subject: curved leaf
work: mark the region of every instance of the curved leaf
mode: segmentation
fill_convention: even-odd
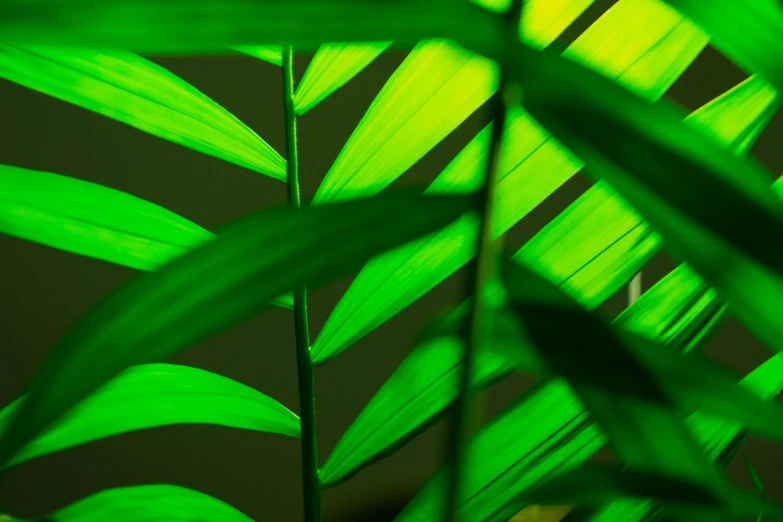
[[[490,60],[463,50],[455,44],[445,41],[429,41],[421,43],[414,48],[382,88],[353,132],[319,187],[312,203],[320,204],[376,194],[389,185],[451,132],[490,97],[496,88],[497,72],[495,65]]]
[[[468,216],[438,233],[374,259],[359,274],[337,305],[313,344],[313,362],[320,364],[337,355],[420,297],[462,266],[474,255],[477,223]],[[569,48],[567,55],[605,70],[613,78],[653,99],[660,97],[696,56],[706,42],[705,37],[665,5],[653,12],[659,21],[651,25],[651,34],[658,37],[658,46],[650,38],[633,45],[638,28],[632,20],[648,11],[649,1],[623,0],[602,17]],[[581,168],[582,164],[526,113],[516,110],[509,112],[500,160],[493,215],[493,234],[496,238],[525,216]],[[428,189],[432,193],[461,192],[478,188],[483,171],[490,131],[488,126],[467,145]],[[705,115],[711,114],[721,107],[727,114],[713,123],[718,127],[726,127],[726,134],[741,133],[746,119],[735,120],[734,106],[739,96],[732,93],[703,109]],[[369,183],[363,174],[350,180],[352,184]],[[570,262],[558,253],[554,258],[562,263]],[[644,253],[640,247],[639,255],[655,253],[651,248]],[[585,241],[593,236],[578,234]]]
[[[175,424],[212,424],[299,437],[299,420],[297,416],[273,399],[249,387],[222,376],[187,366],[167,364],[146,364],[130,368],[97,390],[87,399],[72,410],[57,423],[26,446],[9,465],[103,438],[132,431]],[[23,397],[0,411],[0,433],[23,401]]]
[[[179,256],[214,238],[214,234],[164,208],[122,192],[96,184],[60,175],[0,165],[0,232],[75,253],[146,271],[154,271]],[[292,293],[288,293],[271,301],[276,305],[291,309],[293,305]]]
[[[240,52],[260,59],[275,65],[282,66],[282,47],[278,46],[264,46],[260,47],[246,46],[233,47],[233,49]]]
[[[259,212],[230,225],[214,240],[182,256],[158,271],[134,278],[87,313],[62,339],[39,368],[28,385],[29,394],[0,440],[0,465],[4,465],[25,445],[97,388],[129,366],[159,360],[195,343],[252,317],[266,308],[269,299],[301,284],[317,285],[350,272],[373,255],[443,226],[471,208],[472,200],[466,197],[430,197],[393,194],[356,202],[297,210],[281,207]]]
[[[388,48],[391,42],[378,42],[363,44],[323,44],[316,52],[295,92],[294,101],[294,107],[297,115],[302,115],[345,84]]]
[[[477,17],[491,25],[490,13],[465,1],[439,0],[387,0],[378,3],[353,0],[203,0],[196,2],[140,2],[136,0],[113,0],[109,2],[84,2],[80,0],[39,0],[32,2],[13,0],[0,3],[0,40],[17,45],[48,45],[99,48],[123,48],[145,53],[198,54],[239,46],[293,45],[297,50],[312,51],[325,42],[367,42],[392,40],[410,46],[423,39],[452,38],[468,34],[473,38],[477,37]],[[495,35],[483,29],[481,40],[491,40]]]
[[[181,522],[254,522],[236,509],[221,501],[206,494],[178,486],[168,485],[145,485],[104,490],[74,503],[43,518],[39,522],[105,522],[110,520],[114,522],[169,522],[174,520]]]
[[[0,76],[30,88],[117,120],[154,135],[280,180],[285,179],[285,162],[277,152],[251,130],[220,106],[193,87],[156,64],[126,51],[97,51],[82,49],[62,49],[51,47],[19,47],[0,44]]]

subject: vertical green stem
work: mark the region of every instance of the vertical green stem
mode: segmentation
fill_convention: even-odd
[[[631,281],[628,286],[628,306],[632,305],[641,295],[642,291],[642,272],[639,272]]]
[[[480,218],[477,246],[477,256],[474,262],[469,265],[469,294],[472,298],[465,333],[465,345],[462,368],[460,374],[460,389],[454,408],[453,425],[449,435],[450,463],[445,510],[447,522],[461,521],[460,508],[465,471],[466,467],[467,445],[471,425],[472,397],[470,382],[474,370],[475,352],[482,336],[481,326],[482,306],[481,298],[484,285],[493,273],[497,259],[492,236],[492,216],[498,164],[502,146],[502,139],[506,120],[508,87],[503,70],[505,65],[501,62],[498,89],[492,100],[493,123],[487,167],[483,182],[477,194],[477,208]],[[513,0],[510,9],[506,12],[507,30],[512,34],[517,35],[522,8],[522,0]]]
[[[311,358],[307,308],[307,292],[305,286],[294,289],[294,315],[300,409],[301,433],[302,472],[305,522],[320,522],[320,486],[318,475],[317,441],[315,427],[315,405],[313,367]],[[298,171],[296,114],[294,108],[293,54],[291,46],[285,46],[283,52],[283,86],[286,141],[288,203],[295,209],[299,209],[301,205],[300,199]]]

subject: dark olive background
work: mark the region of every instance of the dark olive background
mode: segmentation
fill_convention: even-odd
[[[25,517],[39,516],[105,488],[154,483],[176,484],[202,491],[230,503],[257,521],[297,521],[302,517],[299,442],[292,438],[227,428],[188,425],[147,430],[107,439],[16,466],[0,479],[0,504],[13,513]],[[113,187],[158,204],[211,229],[263,207],[285,203],[285,184],[151,136],[112,120],[5,81],[0,81],[0,163],[63,174]],[[59,337],[103,296],[135,274],[134,270],[0,235],[0,405],[10,403]],[[316,370],[319,451],[323,459],[368,400],[410,350],[414,334],[435,314],[458,301],[463,292],[463,269],[333,361]],[[171,362],[207,369],[254,387],[296,411],[298,407],[292,314],[278,308],[170,358]],[[154,58],[157,62],[196,86],[246,123],[283,155],[284,151],[281,69],[251,57],[235,55],[220,57]],[[439,423],[394,455],[368,468],[343,485],[324,491],[323,504],[325,521],[389,521],[440,463],[444,423]],[[404,51],[384,54],[353,80],[299,120],[300,165],[304,198],[311,197],[352,131],[387,78],[405,57]],[[713,48],[707,48],[668,93],[669,98],[692,111],[747,77]],[[771,354],[732,318],[708,345],[707,354],[741,374],[748,373]],[[426,186],[488,120],[483,108],[401,177],[395,185]],[[510,231],[508,244],[518,247],[591,185],[580,173]],[[772,497],[783,501],[783,448],[752,438],[745,447]],[[352,278],[346,278],[310,293],[311,330],[314,338]],[[752,152],[775,173],[780,173],[783,156],[776,145],[783,134],[783,119],[775,118]],[[490,389],[487,406],[488,415],[498,412],[531,383],[512,376]],[[556,43],[567,45],[613,2],[597,1]],[[648,288],[676,265],[662,253],[644,270],[644,288]],[[732,479],[746,489],[751,487],[740,460],[735,459],[728,470]],[[621,293],[603,308],[614,314],[626,304]],[[297,78],[301,77],[311,55],[296,56]]]

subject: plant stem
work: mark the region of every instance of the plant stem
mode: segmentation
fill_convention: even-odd
[[[505,127],[507,104],[506,99],[508,87],[503,70],[504,64],[500,63],[500,77],[498,83],[498,90],[492,98],[492,110],[493,122],[487,166],[483,182],[476,195],[477,203],[476,207],[480,217],[477,246],[477,256],[474,262],[469,265],[469,282],[470,310],[465,332],[465,345],[461,370],[459,394],[454,406],[453,425],[450,431],[450,468],[447,485],[445,512],[447,522],[456,522],[460,520],[460,508],[466,463],[467,443],[470,433],[472,404],[471,379],[474,369],[475,351],[482,338],[481,324],[482,310],[481,298],[484,285],[493,274],[497,257],[493,247],[492,228],[492,216],[498,164],[501,152],[503,132]],[[518,29],[522,7],[522,0],[513,0],[510,9],[505,13],[507,29],[515,34]]]
[[[294,289],[294,316],[300,410],[303,494],[304,500],[304,522],[320,522],[320,485],[318,475],[317,441],[315,427],[315,405],[313,367],[311,358],[307,308],[307,292],[304,285]],[[291,46],[285,46],[283,52],[283,82],[286,143],[288,203],[296,210],[301,208],[298,173],[296,114],[294,108],[293,52]]]

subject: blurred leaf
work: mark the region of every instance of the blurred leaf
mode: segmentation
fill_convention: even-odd
[[[60,175],[0,165],[0,232],[75,253],[146,271],[154,271],[174,259],[214,238],[214,234],[164,208],[122,192],[99,185]],[[293,305],[293,295],[289,292],[275,299],[271,303],[290,309]]]
[[[496,89],[497,71],[494,63],[485,58],[463,50],[455,44],[445,41],[425,41],[415,47],[382,88],[355,129],[322,182],[313,201],[320,204],[376,194],[389,185],[449,134],[488,99]]]
[[[285,162],[275,150],[227,111],[195,88],[156,64],[126,51],[97,51],[82,49],[43,47],[23,48],[0,44],[0,76],[22,85],[117,120],[159,137],[280,180],[285,180]]]
[[[390,41],[364,44],[325,44],[319,47],[295,92],[294,103],[296,115],[302,115],[345,84],[374,60],[392,43]]]
[[[392,194],[345,204],[310,208],[300,211],[282,207],[262,211],[231,224],[214,240],[182,256],[158,271],[134,278],[87,313],[62,339],[40,366],[27,387],[29,394],[0,440],[0,465],[4,465],[25,445],[97,388],[130,366],[160,360],[182,349],[253,317],[268,307],[267,300],[301,284],[316,286],[357,268],[371,256],[443,226],[470,208],[473,202],[467,197],[429,197]]]
[[[659,242],[637,215],[615,197],[604,185],[588,192],[523,248],[518,255],[545,275],[557,276],[558,283],[580,288],[586,299],[593,303],[603,301],[622,287],[657,250]],[[313,344],[313,362],[320,364],[337,355],[408,306],[466,263],[475,253],[476,220],[467,216],[438,233],[375,258],[362,270],[337,305]],[[576,159],[524,112],[512,109],[508,116],[508,126],[504,136],[493,217],[493,234],[496,238],[525,216],[581,168],[582,162]],[[671,9],[663,6],[660,16],[671,25],[655,25],[663,42],[660,47],[640,45],[636,63],[619,52],[616,65],[610,53],[599,46],[593,55],[581,38],[598,43],[600,35],[613,37],[609,50],[628,47],[634,33],[620,32],[624,39],[615,39],[614,35],[627,18],[635,14],[631,0],[623,0],[601,18],[573,44],[594,67],[601,63],[612,72],[628,66],[629,80],[620,79],[629,86],[636,80],[647,97],[660,96],[689,63],[683,57],[695,58],[705,39],[679,20],[670,16]],[[689,119],[728,145],[746,151],[758,134],[750,132],[773,112],[774,93],[761,80],[755,79],[743,83],[695,112]],[[487,127],[465,147],[428,189],[429,193],[466,192],[479,188],[491,129]],[[652,90],[651,75],[658,71],[658,91]],[[350,182],[361,183],[364,177],[356,177]],[[671,70],[672,55],[677,57]]]
[[[239,46],[232,49],[257,58],[275,65],[282,66],[282,47],[278,46],[264,46],[260,47],[246,46]]]
[[[541,230],[517,252],[515,259],[558,285],[587,308],[594,308],[619,291],[662,247],[661,237],[605,182],[599,181]],[[780,104],[777,93],[758,77],[751,77],[688,116],[685,121],[707,134],[736,154],[743,155],[749,150],[766,124],[776,112]]]
[[[700,0],[664,0],[701,26],[710,36],[716,46],[732,60],[748,71],[757,72],[771,83],[779,90],[783,90],[783,67],[780,62],[783,57],[783,43],[779,37],[783,32],[783,7],[778,0],[713,0],[707,3]]]
[[[19,45],[50,45],[101,48],[122,48],[144,53],[191,54],[220,51],[227,47],[280,45],[284,43],[304,52],[313,51],[324,42],[369,42],[393,40],[410,47],[421,39],[454,38],[465,35],[474,40],[491,42],[494,36],[495,21],[491,14],[466,1],[440,0],[386,0],[382,3],[360,0],[199,0],[185,3],[169,0],[154,1],[124,0],[85,2],[78,0],[11,0],[0,3],[0,41]]]
[[[525,91],[525,104],[534,116],[557,135],[578,155],[589,162],[586,172],[595,178],[607,180],[664,238],[667,250],[675,257],[687,262],[729,301],[738,317],[760,338],[775,350],[783,350],[783,326],[776,312],[783,304],[783,282],[779,276],[783,268],[783,255],[768,238],[783,232],[783,210],[779,197],[769,187],[773,177],[754,161],[733,156],[708,137],[680,121],[681,113],[666,103],[650,104],[601,77],[566,60],[509,42],[517,60],[513,73]]]
[[[168,364],[145,364],[131,367],[101,387],[49,429],[26,446],[9,465],[103,438],[132,431],[175,424],[212,424],[299,437],[299,420],[297,416],[273,399],[249,387],[222,376],[198,369],[185,366]],[[25,399],[21,398],[0,411],[0,432]]]
[[[765,489],[757,473],[751,464],[744,450],[743,449],[742,454],[744,463],[750,477],[758,493],[765,496]]]
[[[533,488],[522,496],[528,501],[550,504],[566,503],[583,504],[592,504],[620,498],[654,498],[659,501],[670,503],[691,505],[700,511],[711,512],[722,516],[745,517],[756,515],[760,508],[766,508],[778,517],[783,517],[783,506],[764,501],[753,495],[727,485],[718,495],[688,481],[655,473],[632,469],[622,469],[616,465],[596,464],[586,464],[577,468],[569,470]]]
[[[175,520],[179,522],[253,522],[252,520],[231,506],[213,497],[196,491],[173,485],[144,485],[103,490],[38,520],[42,522],[166,522]]]

